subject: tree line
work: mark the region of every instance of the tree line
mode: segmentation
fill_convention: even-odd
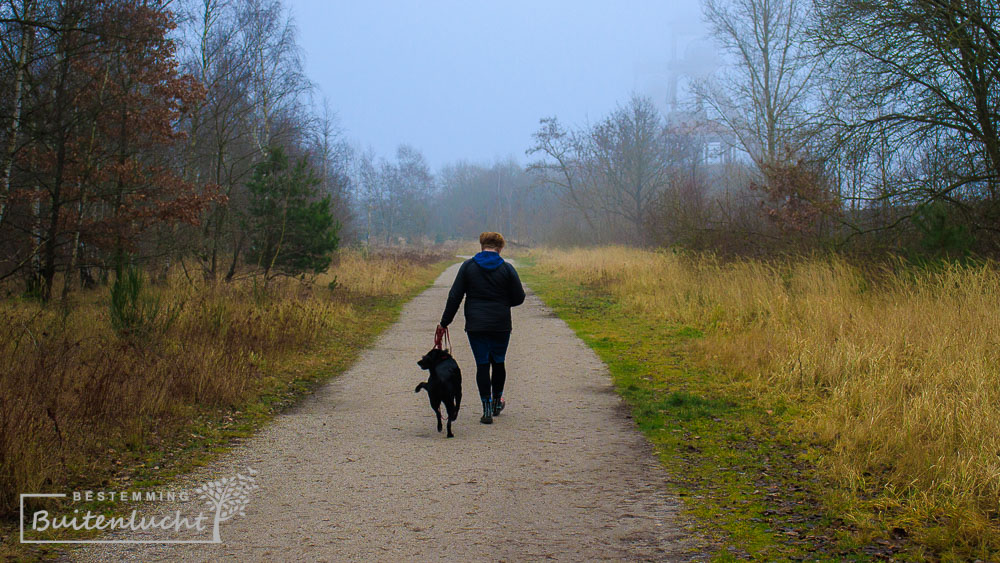
[[[484,230],[502,231],[514,242],[536,242],[549,240],[555,229],[553,219],[562,207],[557,194],[538,184],[537,179],[512,157],[491,164],[460,161],[443,166],[436,174],[432,173],[422,154],[410,145],[400,145],[394,159],[379,158],[370,150],[356,152],[351,183],[355,188],[354,237],[373,244],[390,245],[419,243],[431,244],[453,239],[475,239]]]
[[[1000,29],[1000,6],[993,0],[703,0],[704,16],[725,57],[724,69],[689,84],[689,103],[662,112],[656,101],[635,94],[593,124],[567,125],[554,116],[543,117],[526,146],[526,166],[512,157],[491,163],[455,162],[433,172],[419,149],[404,143],[390,158],[351,146],[305,74],[293,22],[280,0],[2,0],[0,9],[0,240],[0,279],[20,280],[28,292],[47,300],[105,280],[122,268],[138,264],[160,274],[179,267],[190,279],[230,280],[244,271],[267,277],[322,270],[342,239],[382,245],[431,243],[497,229],[516,242],[669,244],[736,252],[823,248],[918,251],[942,255],[995,254],[998,248]]]
[[[613,240],[647,244],[673,244],[741,251],[821,247],[906,251],[956,255],[998,252],[1000,209],[997,190],[1000,138],[997,133],[1000,92],[1000,5],[990,0],[703,0],[705,18],[727,64],[718,72],[690,83],[691,102],[680,111],[658,112],[653,101],[636,96],[594,125],[568,129],[552,116],[542,120],[528,153],[539,157],[531,167],[574,213],[580,240]]]
[[[0,82],[9,86],[0,91],[0,175],[0,277],[24,279],[29,291],[45,299],[68,294],[77,286],[101,283],[113,272],[137,263],[164,271],[179,263],[188,275],[207,279],[232,278],[241,262],[257,264],[267,275],[276,267],[291,272],[324,265],[323,256],[336,246],[338,227],[349,216],[346,149],[331,112],[314,110],[312,86],[304,74],[293,23],[280,0],[6,0],[0,7]]]

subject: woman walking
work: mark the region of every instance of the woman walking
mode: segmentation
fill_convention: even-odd
[[[451,289],[439,327],[446,327],[452,322],[461,302],[465,298],[465,328],[477,365],[476,379],[483,405],[482,424],[491,424],[494,416],[499,414],[505,406],[503,395],[506,373],[504,362],[512,328],[510,308],[524,303],[525,294],[517,273],[513,266],[499,256],[506,242],[500,233],[486,231],[480,235],[481,252],[462,264]]]

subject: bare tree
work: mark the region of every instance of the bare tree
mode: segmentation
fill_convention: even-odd
[[[1000,69],[995,62],[1000,58],[1000,6],[994,1],[964,0],[879,1],[865,0],[814,0],[819,20],[814,38],[822,46],[827,66],[838,67],[849,80],[844,103],[849,113],[841,121],[841,151],[862,146],[895,157],[867,178],[861,195],[865,206],[891,205],[901,209],[896,224],[918,209],[918,204],[938,201],[958,208],[979,230],[1000,233],[997,220],[1000,216]]]
[[[398,184],[395,196],[398,202],[399,226],[401,233],[411,241],[421,237],[426,233],[429,211],[429,201],[434,185],[434,178],[422,153],[417,149],[409,145],[400,145],[397,150],[397,156]]]
[[[296,29],[280,0],[239,0],[238,15],[241,34],[242,48],[252,68],[249,84],[249,92],[252,111],[246,114],[248,129],[262,155],[279,138],[293,132],[283,128],[297,125],[291,117],[305,114],[302,98],[312,87],[304,73],[301,53],[296,40]]]
[[[695,82],[694,89],[697,98],[713,110],[713,117],[727,125],[742,148],[759,167],[782,160],[789,160],[807,141],[809,97],[816,92],[816,60],[806,39],[806,0],[703,0],[704,13],[715,38],[731,60],[731,64],[713,77]]]
[[[343,139],[343,132],[338,124],[337,116],[330,108],[328,101],[324,99],[322,106],[322,112],[315,117],[312,124],[309,142],[310,152],[318,164],[317,169],[320,179],[320,190],[331,196],[336,215],[343,224],[351,219],[349,210],[350,188],[350,173],[349,166],[353,156],[352,147]]]
[[[565,202],[583,218],[592,236],[598,239],[627,240],[638,243],[648,242],[645,227],[650,206],[668,184],[669,155],[666,149],[663,118],[649,99],[633,95],[627,104],[619,107],[596,125],[571,132],[564,130],[555,118],[543,119],[539,131],[534,134],[535,144],[527,154],[541,154],[543,158],[528,168],[537,174],[541,183],[554,187],[562,194]]]
[[[645,229],[650,206],[667,186],[670,172],[669,154],[666,149],[663,120],[650,99],[633,95],[628,104],[617,108],[612,114],[591,129],[587,146],[588,165],[594,169],[604,187],[601,191],[601,206],[607,216],[623,218],[631,229],[630,238],[635,243],[645,243],[649,241]]]
[[[429,204],[434,184],[434,179],[422,154],[416,149],[408,145],[399,145],[395,161],[377,158],[371,149],[360,154],[355,165],[355,183],[359,203],[365,216],[368,241],[382,240],[384,244],[393,244],[400,236],[412,240],[425,234],[429,212]]]
[[[706,153],[705,132],[712,124],[695,119],[683,120],[677,119],[664,127],[663,142],[667,166],[667,185],[655,198],[646,217],[646,222],[651,238],[660,244],[683,244],[690,247],[702,246],[705,239],[704,233],[710,230],[713,217],[713,199],[709,194],[710,181]]]
[[[593,187],[589,184],[581,154],[581,141],[577,135],[564,129],[556,117],[541,118],[539,130],[533,134],[534,145],[526,151],[527,156],[540,155],[540,159],[530,164],[528,170],[538,175],[539,181],[560,191],[568,204],[580,214],[592,234],[599,235],[595,222],[596,209],[591,200]]]
[[[317,118],[309,105],[310,84],[304,75],[293,23],[281,0],[0,0],[0,139],[0,278],[23,272],[31,290],[41,280],[42,297],[50,297],[54,276],[65,271],[63,296],[70,292],[77,269],[83,281],[94,281],[88,269],[138,261],[156,261],[165,271],[173,260],[196,254],[208,279],[214,279],[229,266],[226,279],[233,276],[247,237],[240,217],[248,207],[246,183],[254,166],[273,145],[283,145],[290,155],[312,157],[322,168],[323,189],[346,200],[345,150],[331,113]]]

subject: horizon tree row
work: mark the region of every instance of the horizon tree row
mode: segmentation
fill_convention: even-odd
[[[723,55],[724,66],[710,76],[689,80],[690,103],[663,113],[654,101],[635,95],[596,123],[569,128],[553,116],[543,118],[527,152],[536,160],[528,167],[568,213],[562,240],[686,246],[736,252],[764,252],[826,248],[964,256],[972,252],[995,256],[1000,250],[1000,40],[1000,1],[934,0],[702,0],[705,19]]]

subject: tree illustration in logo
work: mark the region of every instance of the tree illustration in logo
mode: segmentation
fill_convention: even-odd
[[[213,543],[221,543],[219,526],[221,522],[228,520],[238,514],[245,517],[245,509],[250,499],[250,492],[259,488],[254,476],[258,472],[248,467],[248,475],[238,473],[233,477],[225,477],[219,480],[207,482],[193,491],[201,498],[206,500],[206,505],[212,508],[215,512],[213,528]]]

